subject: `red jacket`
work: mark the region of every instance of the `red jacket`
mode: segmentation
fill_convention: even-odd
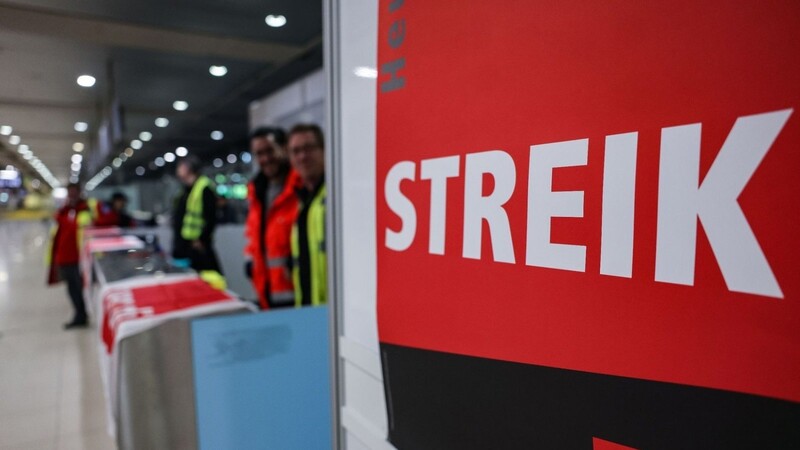
[[[252,260],[252,282],[263,309],[268,309],[271,304],[294,305],[294,288],[291,275],[291,248],[290,239],[292,226],[298,214],[298,203],[295,193],[295,188],[300,185],[300,179],[294,171],[290,170],[281,192],[275,199],[266,214],[266,223],[262,225],[264,193],[257,193],[256,180],[251,181],[248,185],[249,210],[245,228],[246,245],[244,251]]]
[[[56,222],[52,232],[51,246],[48,258],[50,265],[48,273],[48,284],[58,283],[59,279],[56,271],[57,266],[78,264],[80,255],[79,248],[83,227],[91,225],[91,217],[87,203],[81,199],[75,206],[66,205],[57,211],[55,217]]]

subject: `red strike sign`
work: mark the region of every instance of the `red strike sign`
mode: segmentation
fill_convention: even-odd
[[[377,173],[379,330],[381,342],[494,359],[715,388],[800,401],[800,234],[795,229],[800,220],[800,61],[800,17],[793,2],[731,6],[724,2],[653,4],[562,4],[544,7],[521,2],[502,8],[476,1],[455,7],[384,1],[380,58]],[[491,17],[493,33],[482,34],[479,22]]]

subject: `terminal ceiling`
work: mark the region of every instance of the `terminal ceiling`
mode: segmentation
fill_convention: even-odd
[[[0,125],[8,125],[63,184],[68,180],[74,142],[85,143],[81,180],[87,180],[119,154],[144,130],[154,135],[110,179],[119,182],[130,179],[134,167],[148,164],[156,157],[181,146],[203,158],[247,149],[247,105],[321,64],[321,2],[308,0],[191,0],[167,1],[139,0],[134,2],[102,0],[0,0]],[[116,103],[121,114],[121,138],[106,156],[97,159],[98,129],[110,117]],[[0,164],[14,164],[33,174],[7,136],[0,136]],[[279,29],[266,26],[265,17],[270,14],[285,15],[287,24]],[[75,80],[81,74],[92,74],[98,81],[93,88],[79,87]],[[223,77],[210,76],[210,65],[225,65],[229,72]],[[172,108],[174,100],[188,101],[189,109],[181,112]],[[79,133],[73,127],[79,121],[89,123],[88,131]],[[169,119],[166,129],[154,126],[157,116]],[[210,133],[218,129],[226,136],[220,141],[211,140]],[[169,166],[148,174],[159,177]]]

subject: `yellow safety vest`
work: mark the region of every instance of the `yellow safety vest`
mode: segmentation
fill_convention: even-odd
[[[184,213],[181,231],[182,238],[189,241],[198,239],[201,236],[205,223],[203,216],[203,192],[206,187],[213,186],[213,184],[209,178],[205,176],[199,176],[195,182],[188,196],[185,213]]]
[[[311,201],[306,219],[307,242],[309,251],[310,273],[310,305],[315,306],[326,304],[327,300],[327,269],[325,219],[326,187],[322,186],[317,194]],[[300,308],[303,304],[299,265],[299,242],[298,227],[296,222],[292,228],[291,241],[292,256],[294,261],[292,274],[295,290],[295,306]],[[300,209],[305,206],[301,204]]]

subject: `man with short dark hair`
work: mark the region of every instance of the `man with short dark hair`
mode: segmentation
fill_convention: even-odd
[[[245,230],[247,241],[245,249],[246,261],[245,270],[253,285],[262,309],[295,306],[294,287],[291,274],[291,250],[290,241],[291,229],[297,215],[297,199],[294,192],[300,181],[296,173],[290,167],[286,150],[286,136],[282,129],[264,127],[256,130],[251,136],[251,152],[259,173],[248,183],[248,195],[249,207]]]
[[[324,178],[325,172],[324,139],[321,127],[311,124],[298,124],[290,130],[288,141],[289,158],[292,166],[301,179],[301,185],[296,191],[300,207],[298,217],[292,230],[292,254],[294,262],[293,277],[295,288],[295,306],[320,305],[327,303],[327,263],[325,233],[325,206],[326,192]]]
[[[127,214],[126,209],[128,200],[126,195],[121,192],[114,192],[108,202],[97,202],[95,206],[96,212],[96,216],[94,222],[94,226],[115,226],[125,228],[132,227],[134,224],[132,218]]]
[[[220,266],[213,247],[213,234],[216,223],[216,196],[213,183],[208,177],[200,174],[200,161],[191,156],[177,161],[176,175],[185,188],[176,202],[173,217],[173,258],[180,264],[186,260],[189,266],[199,272],[208,270],[221,272]]]

